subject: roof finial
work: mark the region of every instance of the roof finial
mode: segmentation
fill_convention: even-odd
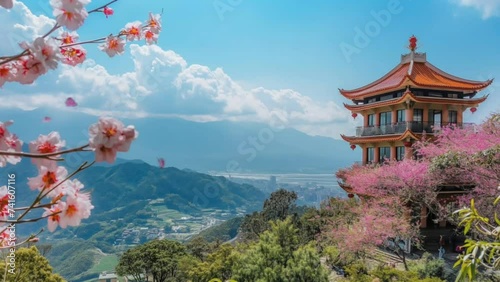
[[[417,48],[417,38],[413,35],[412,35],[409,40],[410,44],[409,43],[409,48],[412,52],[416,50]]]

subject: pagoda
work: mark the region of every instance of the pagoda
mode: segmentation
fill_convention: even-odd
[[[493,80],[481,81],[473,81],[454,76],[439,69],[427,61],[425,53],[416,53],[416,39],[413,35],[410,39],[410,53],[401,56],[401,62],[384,76],[368,85],[352,90],[339,89],[341,95],[355,103],[350,105],[344,103],[345,107],[352,112],[352,117],[363,116],[364,125],[356,128],[356,136],[350,136],[340,135],[344,140],[350,143],[353,150],[357,146],[362,148],[362,164],[381,162],[385,159],[395,159],[412,158],[413,154],[410,149],[413,141],[421,139],[422,134],[431,135],[444,125],[452,124],[463,126],[463,114],[468,108],[472,112],[476,111],[479,104],[485,101],[487,97],[474,98],[477,93],[491,84]]]
[[[438,132],[442,126],[453,124],[460,127],[466,125],[463,121],[463,114],[468,108],[473,114],[479,105],[487,99],[487,95],[477,98],[476,94],[490,85],[494,80],[476,81],[456,77],[436,67],[427,61],[426,53],[417,53],[417,38],[413,35],[409,40],[410,53],[401,56],[400,63],[379,79],[362,87],[352,90],[339,89],[341,95],[350,100],[353,104],[343,104],[351,112],[353,117],[362,116],[364,125],[356,128],[355,136],[340,135],[343,139],[348,142],[353,150],[358,146],[362,149],[362,164],[380,163],[386,160],[402,160],[406,158],[410,159],[416,157],[412,149],[413,142],[425,136],[432,139],[434,134]],[[425,227],[428,220],[425,220],[420,227]],[[349,193],[349,187],[341,187]],[[440,226],[447,225],[441,221]]]

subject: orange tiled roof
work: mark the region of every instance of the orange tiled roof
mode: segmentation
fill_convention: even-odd
[[[487,99],[488,95],[484,96],[480,98],[468,99],[458,99],[446,98],[430,97],[416,96],[407,90],[402,97],[366,104],[355,105],[351,105],[344,103],[345,108],[354,112],[359,112],[365,110],[387,106],[396,105],[406,101],[407,100],[418,102],[438,104],[447,104],[475,106],[483,102]]]
[[[458,91],[478,91],[484,89],[492,83],[493,79],[485,81],[476,81],[468,80],[451,75],[439,69],[426,61],[403,61],[381,78],[363,87],[352,90],[339,89],[340,93],[345,97],[349,99],[361,99],[383,93],[406,88],[406,86],[414,86],[423,88],[446,89]]]
[[[388,142],[401,141],[408,137],[413,138],[411,139],[419,140],[419,137],[409,130],[406,130],[406,131],[400,134],[383,135],[363,136],[364,137],[349,136],[341,135],[342,139],[353,144],[367,143],[378,142]]]

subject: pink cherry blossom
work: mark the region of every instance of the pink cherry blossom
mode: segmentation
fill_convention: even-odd
[[[107,19],[108,17],[109,16],[114,14],[114,13],[113,9],[109,7],[104,7],[103,9],[103,13],[106,17]]]
[[[61,41],[61,45],[66,45],[76,43],[76,42],[79,37],[79,36],[75,31],[71,32],[70,32],[64,31],[66,32],[63,32],[60,39],[59,40]]]
[[[84,188],[84,185],[77,179],[72,179],[74,180],[69,180],[65,182],[64,190],[62,192],[63,195],[65,195],[73,197],[77,197],[78,193]]]
[[[65,105],[68,107],[76,107],[78,105],[74,99],[70,97],[65,100]]]
[[[63,139],[62,141],[58,132],[51,132],[47,135],[40,135],[36,140],[29,143],[29,149],[31,153],[43,154],[54,153],[59,151],[67,144]],[[49,168],[53,168],[57,165],[56,161],[43,158],[32,158],[32,162],[38,167],[45,166]],[[60,156],[55,156],[56,158]]]
[[[5,8],[6,9],[11,9],[13,6],[13,0],[0,0],[0,6]]]
[[[63,57],[62,60],[63,63],[68,65],[75,66],[84,62],[86,58],[86,51],[83,47],[79,45],[75,45],[75,46],[61,48],[60,51]]]
[[[88,13],[84,7],[91,1],[85,0],[51,0],[51,4],[54,9],[53,14],[56,18],[58,24],[65,27],[71,31],[77,30],[84,22],[88,15]]]
[[[161,30],[161,17],[159,14],[153,15],[151,12],[149,15],[149,19],[147,22],[147,26],[148,26],[150,31],[158,35]]]
[[[122,122],[113,118],[109,117],[100,117],[99,122],[93,125],[89,129],[90,139],[89,141],[91,146],[102,145],[106,147],[111,148],[123,142],[122,131],[124,130],[124,126]]]
[[[60,227],[65,228],[68,226],[76,226],[80,225],[82,219],[86,219],[91,215],[91,211],[94,207],[90,201],[90,197],[88,193],[79,193],[68,195],[66,201],[66,209],[61,213],[60,222]]]
[[[144,33],[144,37],[148,45],[156,44],[158,40],[158,34],[153,33],[151,30],[146,30]]]
[[[109,57],[114,57],[117,53],[118,55],[123,54],[124,50],[125,41],[121,38],[110,35],[110,36],[107,37],[106,42],[100,45],[99,44],[99,49],[107,53]]]
[[[132,125],[125,128],[122,122],[113,118],[107,117],[100,117],[99,122],[89,127],[89,136],[90,134],[89,143],[90,147],[94,149],[96,154],[96,162],[101,162],[105,161],[109,163],[114,162],[117,152],[125,152],[129,150],[131,142],[139,135]]]
[[[49,168],[42,165],[39,170],[39,175],[32,178],[28,178],[28,186],[33,190],[37,190],[47,192],[52,189],[67,177],[68,173],[67,169],[63,166],[59,166],[55,168]],[[57,196],[62,193],[65,189],[64,185],[60,185],[48,194],[49,197],[53,197]]]
[[[47,217],[48,219],[48,229],[50,232],[54,232],[56,228],[60,225],[61,219],[61,213],[66,210],[67,206],[65,202],[61,201],[58,201],[57,203],[53,205],[50,209],[44,207],[45,211],[42,216]]]
[[[37,37],[32,45],[25,44],[21,44],[27,48],[25,49],[29,49],[34,58],[44,64],[45,68],[50,69],[56,69],[60,58],[59,49],[57,45],[53,39],[45,39],[41,37]]]
[[[1,233],[0,234],[0,247],[6,247],[11,246],[8,244],[12,241],[10,240],[15,241],[15,237],[16,236],[11,236],[11,232],[12,233],[9,229],[4,229],[8,226],[2,226],[0,230],[5,230]],[[14,240],[12,240],[13,238]]]
[[[128,23],[125,27],[125,29],[121,32],[126,35],[126,39],[129,41],[140,40],[142,35],[142,31],[141,22],[137,21],[130,23]]]
[[[135,140],[138,136],[138,132],[136,131],[134,126],[128,126],[122,130],[122,136],[123,140],[119,145],[115,146],[115,147],[118,152],[128,152],[131,144],[133,140]]]
[[[16,73],[15,80],[16,81],[22,84],[31,84],[40,76],[46,73],[47,71],[46,65],[41,61],[32,55],[27,55],[29,56],[24,56],[17,60],[15,65],[16,69]]]
[[[13,121],[8,121],[4,123],[0,122],[0,151],[17,152],[21,152],[22,141],[17,138],[18,137],[13,134],[6,128],[13,124]],[[21,157],[6,155],[0,155],[0,167],[4,167],[8,163],[15,165],[21,161]]]
[[[14,80],[16,71],[16,68],[13,68],[13,64],[7,63],[5,64],[0,65],[0,87],[2,87],[5,82],[9,82]]]
[[[9,196],[7,186],[6,187],[5,185],[0,187],[0,220],[8,220],[9,218],[9,205],[8,207],[9,201]]]

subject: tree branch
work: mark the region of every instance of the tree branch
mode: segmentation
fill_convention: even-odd
[[[70,149],[56,152],[52,153],[40,154],[29,153],[23,152],[18,152],[0,151],[0,155],[15,156],[23,157],[36,158],[43,158],[50,159],[50,157],[66,154],[74,152],[83,151],[93,151],[91,150],[85,150],[85,148],[89,147],[89,144],[86,144],[86,145],[75,148]],[[63,160],[61,159],[54,159],[57,160]]]

